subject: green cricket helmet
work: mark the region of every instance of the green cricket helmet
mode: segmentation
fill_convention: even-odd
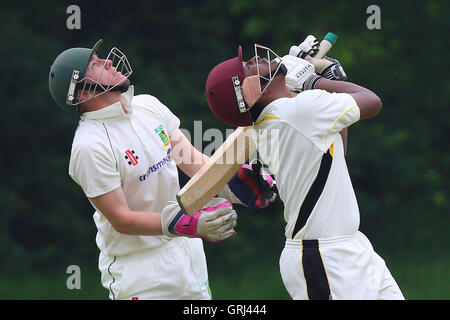
[[[92,55],[98,51],[103,41],[101,38],[92,49],[86,48],[74,48],[68,49],[59,54],[50,68],[49,79],[49,89],[52,97],[59,106],[66,110],[92,99],[108,91],[127,91],[130,84],[128,78],[132,72],[131,67],[126,57],[118,48],[113,47],[105,60],[102,71],[97,79],[93,79],[85,77],[85,73]],[[116,68],[109,83],[100,83],[99,80],[108,60],[112,60],[112,66]],[[126,82],[121,84],[112,84],[115,73],[120,72],[127,78]],[[88,95],[82,95],[85,91]]]

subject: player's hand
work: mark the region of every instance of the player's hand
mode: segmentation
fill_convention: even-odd
[[[304,59],[290,55],[286,55],[281,58],[281,62],[284,64],[287,69],[287,73],[285,77],[286,86],[291,92],[295,92],[297,93],[305,90],[305,82],[307,83],[311,80],[308,80],[312,78],[316,79],[321,77],[316,75],[314,65],[310,62]]]
[[[202,238],[212,242],[217,242],[233,236],[235,233],[234,228],[237,222],[237,213],[233,208],[231,203],[225,199],[219,198],[214,198],[193,216],[188,215],[183,213],[177,202],[173,201],[169,201],[168,205],[163,209],[161,217],[162,228],[163,234],[170,237],[182,236]]]
[[[293,46],[290,48],[289,55],[307,60],[314,65],[315,71],[316,74],[328,79],[333,80],[347,80],[346,74],[338,60],[326,56],[320,59],[314,58],[314,56],[319,50],[319,43],[317,39],[312,35],[308,35],[304,41],[297,46]]]
[[[290,48],[289,54],[282,57],[282,62],[286,67],[288,71],[285,77],[286,85],[287,87],[294,95],[303,91],[312,89],[317,81],[322,77],[317,75],[313,64],[305,59],[306,55],[310,57],[316,54],[319,49],[319,42],[314,36],[308,35],[304,41],[299,46],[295,45]]]
[[[319,51],[319,43],[317,39],[317,38],[312,35],[308,35],[304,41],[300,44],[297,46],[293,46],[290,48],[289,55],[305,59],[306,55],[313,56]]]
[[[314,65],[315,71],[318,75],[331,80],[347,80],[347,76],[344,70],[338,60],[332,58],[327,56],[321,59],[314,58],[308,55],[304,58]]]
[[[228,199],[235,203],[240,203],[251,208],[264,208],[276,199],[278,190],[277,190],[275,181],[272,176],[262,169],[262,163],[256,159],[250,164],[244,164],[221,192],[219,195],[223,195]]]

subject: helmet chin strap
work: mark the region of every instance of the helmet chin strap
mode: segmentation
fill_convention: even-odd
[[[121,91],[123,93],[127,91],[128,91],[130,84],[130,82],[128,78],[125,83],[123,85],[114,87],[111,91]]]
[[[123,85],[119,86],[116,86],[109,90],[106,90],[102,88],[106,86],[105,85],[99,86],[101,87],[96,88],[96,91],[105,92],[109,91],[113,92],[115,91],[119,91],[123,93],[127,91],[130,85],[130,83],[129,79],[126,79],[126,81]]]

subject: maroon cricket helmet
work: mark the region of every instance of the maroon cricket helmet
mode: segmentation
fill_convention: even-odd
[[[206,81],[206,90],[205,92],[210,110],[218,120],[232,126],[249,126],[253,124],[252,119],[244,100],[239,97],[240,88],[245,77],[243,72],[242,49],[240,45],[238,48],[238,56],[234,58],[225,61],[215,66],[211,71]]]

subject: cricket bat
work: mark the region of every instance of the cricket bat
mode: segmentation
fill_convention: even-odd
[[[183,212],[192,216],[196,213],[210,200],[218,194],[256,150],[256,143],[252,136],[255,131],[252,125],[247,127],[238,127],[215,152],[201,168],[186,184],[176,195],[177,200]],[[329,32],[319,46],[319,52],[314,56],[317,58],[322,58],[336,41],[337,36]]]
[[[201,168],[186,184],[178,193],[176,197],[179,204],[183,212],[190,215],[194,215],[210,200],[218,194],[256,150],[256,144],[252,135],[255,131],[252,125],[247,127],[239,127],[229,135],[225,141],[208,160]]]

